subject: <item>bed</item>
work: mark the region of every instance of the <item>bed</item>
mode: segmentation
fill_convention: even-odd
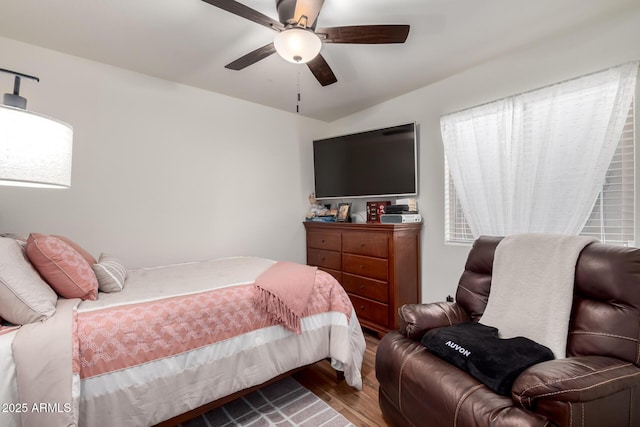
[[[79,274],[62,288],[30,252],[39,239],[30,237],[27,243],[5,237],[0,239],[0,317],[5,318],[0,329],[0,425],[9,427],[50,426],[147,426],[157,424],[243,390],[252,388],[298,368],[329,358],[333,367],[344,374],[345,382],[357,389],[362,389],[361,368],[365,345],[361,329],[350,301],[343,288],[331,275],[307,266],[252,257],[236,257],[131,270],[126,270],[111,257],[102,257],[90,266],[98,281],[103,265],[110,267],[111,282],[121,280],[122,287],[114,292],[95,292],[80,283]],[[34,280],[33,273],[55,290],[54,310],[45,305],[42,318],[29,322],[7,322],[16,309],[28,297],[13,288],[13,296],[7,293],[7,282]],[[71,247],[76,269],[81,263],[86,277],[90,277],[81,258],[89,264],[93,258],[59,237],[38,235],[49,240],[63,241],[67,258]],[[285,282],[284,294],[301,294],[292,299],[278,294],[278,282]],[[57,267],[65,263],[49,252],[49,260]],[[64,281],[73,276],[73,268],[66,268]]]

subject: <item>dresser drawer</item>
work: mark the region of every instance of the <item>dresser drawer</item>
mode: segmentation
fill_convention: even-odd
[[[380,302],[387,303],[388,301],[388,286],[387,282],[380,281],[350,274],[344,273],[342,277],[342,285],[348,293],[369,298]]]
[[[324,231],[320,232],[316,231],[310,231],[307,235],[307,247],[313,248],[337,251],[341,251],[341,233],[338,231]]]
[[[342,248],[343,252],[347,253],[384,258],[388,258],[388,236],[385,234],[361,233],[357,233],[345,233],[343,237]]]
[[[363,256],[347,254],[342,254],[342,270],[345,272],[380,280],[383,281],[388,281],[388,260],[384,259],[367,257]]]
[[[383,327],[388,327],[389,306],[385,304],[380,303],[364,298],[363,298],[350,294],[349,296],[356,312],[358,318],[371,321]]]
[[[341,270],[341,256],[340,252],[336,252],[318,249],[307,249],[307,264],[314,266],[323,267],[327,269],[336,270]]]

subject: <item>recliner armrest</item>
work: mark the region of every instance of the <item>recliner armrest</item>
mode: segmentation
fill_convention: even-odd
[[[449,326],[471,320],[466,311],[458,304],[454,302],[435,302],[437,303],[419,304],[407,304],[402,306],[398,309],[400,321],[400,332],[407,337],[419,341],[428,330],[440,327]]]
[[[567,402],[588,402],[608,396],[625,389],[637,386],[640,379],[640,369],[632,363],[622,361],[614,358],[598,356],[587,356],[583,357],[572,357],[544,362],[533,366],[524,371],[516,380],[512,388],[512,397],[514,401],[526,409],[534,409],[538,401],[543,399]]]

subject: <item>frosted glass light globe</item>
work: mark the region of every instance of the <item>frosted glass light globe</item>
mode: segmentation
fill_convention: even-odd
[[[274,46],[279,55],[286,60],[293,63],[304,63],[308,62],[317,56],[321,49],[322,43],[319,37],[310,30],[301,28],[291,28],[283,31],[277,34],[274,40]]]

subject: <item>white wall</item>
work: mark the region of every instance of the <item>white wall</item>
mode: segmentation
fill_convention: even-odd
[[[129,268],[234,255],[254,255],[305,262],[303,218],[308,208],[307,196],[312,186],[312,177],[303,166],[312,155],[308,142],[327,124],[247,102],[6,39],[0,37],[0,67],[38,76],[41,83],[23,79],[21,94],[28,98],[28,109],[68,122],[74,127],[72,186],[67,190],[36,189],[0,186],[0,231],[27,234],[32,231],[69,236],[96,256],[103,251],[120,258]],[[11,92],[13,85],[12,75],[0,74],[0,92]]]
[[[444,80],[332,123],[326,131],[326,136],[363,130],[415,120],[419,125],[420,176],[418,205],[424,218],[422,237],[422,301],[441,301],[449,294],[453,295],[469,249],[469,245],[457,246],[444,244],[444,158],[438,118],[448,113],[578,76],[640,58],[640,9],[633,12],[542,42],[479,65]]]
[[[97,256],[102,250],[120,258],[130,267],[234,255],[254,255],[304,262],[304,231],[301,222],[308,207],[307,194],[313,190],[311,139],[414,121],[419,124],[420,178],[419,206],[424,219],[422,238],[422,301],[442,300],[455,290],[469,247],[444,245],[444,202],[443,153],[438,120],[444,114],[632,60],[640,59],[640,12],[634,12],[556,37],[476,66],[447,79],[327,125],[323,123],[246,102],[5,39],[0,38],[1,66],[41,77],[41,83],[23,82],[22,92],[29,100],[29,109],[72,123],[75,131],[72,187],[68,190],[48,190],[0,187],[0,232],[27,233],[33,231],[68,235]],[[0,92],[9,92],[13,86],[11,77],[0,75]]]

